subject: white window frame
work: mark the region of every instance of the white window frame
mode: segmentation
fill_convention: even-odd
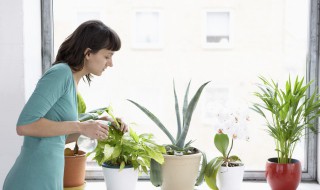
[[[140,10],[135,10],[132,15],[132,39],[132,48],[137,49],[162,49],[163,47],[163,18],[162,11],[158,10],[148,9],[138,9]],[[138,43],[135,41],[136,31],[137,22],[136,17],[137,13],[140,13],[138,12],[143,12],[148,13],[153,12],[158,13],[159,17],[159,42],[157,43]]]
[[[233,12],[231,9],[208,9],[203,12],[203,23],[202,36],[202,40],[203,48],[208,49],[229,49],[233,48],[234,38],[233,19],[234,21]],[[214,43],[208,43],[207,40],[207,18],[208,20],[207,14],[209,13],[229,13],[229,43],[224,44]]]

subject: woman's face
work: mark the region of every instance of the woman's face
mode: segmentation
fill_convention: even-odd
[[[86,53],[85,60],[85,67],[89,74],[90,73],[94,75],[99,76],[100,76],[104,70],[108,67],[112,67],[113,66],[112,61],[112,57],[114,52],[106,49],[102,49],[95,53],[90,52],[90,50]]]

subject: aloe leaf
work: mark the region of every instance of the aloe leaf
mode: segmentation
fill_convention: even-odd
[[[183,111],[183,125],[184,127],[184,122],[185,122],[184,118],[185,118],[188,106],[188,98],[189,90],[191,82],[191,80],[190,80],[187,87],[184,98]]]
[[[173,86],[175,101],[175,108],[177,120],[177,132],[176,139],[178,139],[181,133],[181,121],[180,117],[179,108],[178,100],[175,88],[175,83],[173,80]]]
[[[177,141],[177,146],[180,147],[184,147],[185,140],[189,129],[189,127],[193,112],[196,107],[197,103],[204,88],[210,81],[209,81],[205,83],[204,83],[197,91],[193,98],[191,100],[189,105],[188,106],[185,117],[184,118],[184,124],[182,133]]]
[[[158,187],[162,185],[162,169],[161,164],[160,164],[153,159],[151,159],[150,168],[150,180],[152,184],[156,187]]]
[[[202,184],[204,180],[205,170],[207,164],[207,160],[206,155],[205,153],[201,151],[203,157],[202,158],[202,162],[200,172],[198,177],[196,181],[196,184],[194,185],[198,186]]]
[[[154,122],[155,122],[156,125],[165,133],[172,143],[173,144],[177,143],[175,141],[175,140],[168,130],[166,128],[160,121],[157,117],[144,107],[135,102],[131,100],[127,99],[127,100],[135,105],[142,111]]]

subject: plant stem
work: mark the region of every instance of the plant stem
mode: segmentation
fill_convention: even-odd
[[[233,147],[233,137],[231,141],[231,146],[229,151],[227,155],[227,158],[226,159],[228,160],[230,154]]]

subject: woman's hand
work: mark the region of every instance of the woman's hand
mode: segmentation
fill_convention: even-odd
[[[128,125],[120,118],[116,118],[118,123],[120,126],[120,130],[125,133],[126,132],[128,132]],[[106,116],[101,116],[99,119],[101,120],[110,121],[112,126],[117,126],[116,122],[111,118]]]
[[[88,120],[90,121],[85,121],[80,123],[80,126],[81,134],[93,139],[103,140],[107,138],[108,136],[108,131],[109,129],[108,124],[101,120]]]
[[[128,130],[128,125],[120,118],[116,118],[117,121],[120,126],[120,130],[123,132],[127,132]],[[111,125],[116,126],[116,122],[114,120],[113,122],[112,120]]]

